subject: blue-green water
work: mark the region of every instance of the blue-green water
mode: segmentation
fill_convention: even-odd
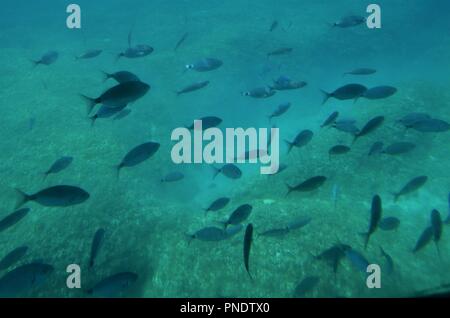
[[[1,105],[0,128],[0,220],[14,211],[17,195],[15,187],[30,194],[51,186],[66,184],[78,186],[89,192],[90,200],[72,207],[46,207],[31,201],[25,205],[32,210],[20,222],[0,232],[0,258],[21,245],[29,246],[27,253],[8,269],[0,270],[0,278],[18,267],[37,260],[55,268],[44,283],[7,296],[56,297],[85,297],[87,290],[106,277],[123,271],[138,273],[138,281],[118,295],[126,297],[292,297],[297,284],[307,276],[319,276],[319,281],[306,297],[407,297],[418,291],[450,283],[450,260],[449,227],[444,225],[438,253],[434,241],[415,254],[411,252],[422,231],[430,224],[430,213],[434,208],[446,219],[450,186],[449,132],[427,133],[405,128],[396,121],[411,112],[423,112],[441,120],[450,121],[450,25],[448,0],[381,0],[382,29],[372,30],[363,25],[343,29],[329,25],[347,15],[366,15],[366,1],[347,0],[269,1],[216,0],[180,1],[78,1],[82,11],[82,30],[71,30],[66,27],[68,1],[0,1],[0,15],[0,89]],[[192,120],[205,116],[217,116],[224,120],[220,127],[269,127],[273,124],[280,128],[281,162],[289,167],[277,176],[260,175],[259,165],[239,164],[244,176],[232,181],[221,174],[213,179],[214,169],[208,165],[174,165],[170,157],[172,129],[192,124]],[[102,73],[126,70],[135,74],[152,88],[144,97],[129,105],[130,115],[120,120],[98,119],[92,128],[81,94],[96,97],[116,83],[111,79],[104,83]],[[188,241],[186,235],[208,226],[218,226],[242,203],[254,206],[251,214],[242,225],[252,223],[255,229],[250,257],[251,281],[246,271],[243,258],[244,229],[232,238],[218,242]],[[381,289],[368,289],[365,276],[344,256],[335,275],[327,263],[313,258],[340,241],[360,252],[372,263],[384,265],[379,246],[391,256],[395,264],[393,274],[382,273]],[[350,82],[368,86],[389,85],[398,89],[396,95],[378,101],[361,98],[356,102],[331,99],[323,106],[321,90],[331,91]],[[353,135],[320,126],[332,111],[340,112],[340,119],[355,119],[359,128],[375,116],[385,115],[383,126],[352,144]],[[375,231],[366,250],[360,233],[368,230],[372,198],[377,193],[383,200],[383,216],[395,216],[402,222],[396,231]],[[269,99],[254,99],[240,95],[243,91],[271,84],[280,75],[309,84],[300,90],[280,91]],[[149,140],[162,144],[156,155],[134,168],[123,168],[117,181],[115,168],[130,149]],[[400,155],[366,155],[375,140],[388,144],[406,141],[417,145],[413,151]],[[118,53],[125,51],[130,30],[133,44],[149,44],[155,51],[144,58],[115,60]],[[282,226],[299,217],[311,217],[311,223],[282,237],[266,237],[256,234]],[[323,186],[311,193],[287,193],[286,183],[293,185],[316,175],[328,177]],[[211,72],[184,71],[185,65],[206,57],[221,59],[223,66]],[[426,185],[394,202],[392,194],[413,177],[427,175]],[[310,128],[315,134],[308,146],[288,152],[284,140],[292,140],[299,131]],[[88,266],[92,239],[97,228],[105,228],[105,239],[92,270]],[[68,289],[66,268],[70,263],[81,266],[81,289]],[[75,158],[69,168],[43,179],[43,174],[61,155]],[[50,50],[58,51],[59,59],[51,65],[34,67],[30,61]],[[219,197],[231,197],[231,202],[219,212],[204,213],[204,208]],[[179,97],[174,93],[189,84],[209,80],[208,87]],[[282,102],[292,102],[289,112],[269,123],[266,117]],[[378,70],[374,75],[343,77],[343,73],[363,66]],[[350,153],[329,158],[328,149],[337,144],[351,145]],[[181,171],[185,177],[179,182],[161,183],[161,178],[171,171]],[[97,58],[82,60],[73,58],[92,48],[104,50]],[[289,54],[267,57],[268,52],[287,47],[294,49]],[[188,37],[175,52],[174,47],[186,31]],[[272,22],[278,21],[278,26],[270,33]],[[335,201],[332,189],[338,189]]]

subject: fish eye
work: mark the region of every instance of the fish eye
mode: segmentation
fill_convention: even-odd
[[[186,67],[184,68],[188,69],[192,69],[193,68],[193,64],[188,64],[184,66]]]

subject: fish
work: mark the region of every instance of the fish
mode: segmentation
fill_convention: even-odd
[[[126,71],[120,71],[113,73],[101,72],[103,73],[105,77],[104,81],[105,81],[111,78],[113,79],[120,84],[124,84],[123,83],[136,81],[140,82],[140,80],[138,76],[130,72]]]
[[[181,181],[183,178],[184,180],[184,174],[178,171],[174,171],[167,174],[161,179],[161,182],[174,182]]]
[[[353,120],[340,120],[331,125],[333,126],[332,127],[340,131],[352,134],[353,135],[359,134],[360,130],[356,125],[356,122]]]
[[[73,161],[73,157],[69,156],[63,156],[55,161],[48,170],[44,173],[44,177],[46,177],[50,174],[55,174],[60,172],[67,168]]]
[[[99,49],[92,49],[87,51],[83,54],[74,58],[77,60],[82,59],[89,59],[94,58],[100,55],[103,51]]]
[[[368,156],[373,156],[373,155],[382,153],[383,147],[384,147],[384,143],[380,141],[378,141],[373,143],[368,153]]]
[[[404,186],[403,186],[401,190],[395,193],[393,193],[394,197],[394,202],[396,202],[400,196],[402,196],[413,192],[416,191],[422,187],[427,182],[428,178],[427,176],[419,176],[412,179]]]
[[[184,94],[198,90],[199,90],[207,86],[211,82],[207,81],[202,81],[204,82],[200,82],[192,84],[176,92],[176,93],[178,96],[182,94]]]
[[[149,55],[154,52],[154,48],[152,46],[145,44],[139,44],[135,46],[127,48],[124,52],[122,52],[117,55],[117,59],[119,59],[123,57],[126,58],[132,59],[145,57]]]
[[[276,80],[274,80],[272,85],[269,86],[270,89],[279,91],[290,90],[299,89],[304,87],[307,86],[307,82],[301,81],[295,82],[286,77],[282,76]]]
[[[205,210],[205,216],[207,212],[215,212],[220,210],[227,206],[231,199],[227,197],[222,197],[213,201]]]
[[[124,109],[120,111],[113,117],[113,120],[118,120],[122,119],[126,117],[131,113],[131,109]]]
[[[34,66],[41,65],[45,65],[47,66],[52,64],[58,60],[59,54],[57,51],[50,51],[41,56],[43,57],[41,57],[39,60],[32,60],[32,61],[34,64]]]
[[[274,90],[269,87],[258,87],[241,93],[242,96],[246,96],[258,99],[263,99],[271,97],[276,94],[276,90]]]
[[[43,206],[50,207],[67,207],[82,204],[90,198],[90,194],[85,190],[81,188],[76,186],[66,185],[56,185],[39,191],[33,194],[29,195],[18,189],[16,189],[19,198],[18,199],[16,207],[17,208],[30,201],[33,201]]]
[[[175,49],[174,47],[174,51],[177,51],[179,47],[183,44],[188,37],[189,33],[187,32],[185,33],[184,33],[180,39],[176,44]]]
[[[448,213],[446,218],[444,222],[444,224],[450,224],[450,192],[449,192],[447,201],[448,203]]]
[[[235,224],[237,225],[232,225],[227,227],[224,231],[224,238],[227,239],[228,239],[234,236],[240,232],[243,228],[243,225],[241,224]]]
[[[438,244],[442,236],[443,228],[443,222],[439,211],[435,209],[433,209],[431,213],[431,226],[433,234],[433,239],[436,245],[438,251],[439,257],[440,255]]]
[[[345,154],[349,152],[350,152],[351,148],[345,145],[338,145],[331,147],[328,152],[329,154],[330,159],[332,155],[338,155]]]
[[[229,217],[227,221],[223,222],[224,227],[226,228],[230,225],[236,225],[241,223],[248,219],[251,213],[253,208],[251,205],[247,204],[243,204],[236,208]]]
[[[362,272],[366,273],[368,265],[370,264],[369,261],[365,258],[366,257],[354,249],[350,248],[345,250],[345,255],[352,265],[358,270]]]
[[[382,219],[381,219],[379,224],[378,226],[381,230],[386,231],[396,230],[400,225],[400,221],[398,218],[394,217],[386,217]]]
[[[251,223],[247,225],[245,232],[243,248],[244,264],[247,272],[250,278],[252,279],[252,277],[250,273],[249,265],[249,261],[250,253],[253,237],[253,226]]]
[[[226,164],[220,168],[217,168],[213,167],[215,171],[213,178],[214,178],[220,173],[221,173],[225,176],[230,179],[240,179],[242,175],[242,172],[236,165],[232,164]]]
[[[160,147],[160,144],[155,142],[148,142],[139,145],[130,150],[123,158],[121,162],[116,166],[117,172],[118,177],[120,170],[125,167],[133,167],[149,159],[157,152]]]
[[[221,118],[213,116],[207,116],[199,119],[198,120],[202,122],[202,130],[204,130],[215,127],[219,126],[222,122],[223,121]],[[187,127],[189,130],[193,130],[195,125],[194,123]]]
[[[433,228],[430,226],[423,231],[418,240],[416,243],[415,247],[413,248],[412,252],[415,253],[424,248],[432,239],[434,234],[433,232]]]
[[[367,135],[375,130],[380,127],[383,123],[385,119],[385,117],[383,116],[378,116],[369,120],[366,124],[358,133],[354,135],[354,138],[353,143],[358,139],[363,136]]]
[[[294,291],[294,298],[300,298],[304,297],[307,293],[312,291],[318,284],[320,280],[320,278],[316,276],[310,276],[305,278],[296,286],[296,287]]]
[[[290,232],[289,228],[285,227],[281,227],[283,228],[276,228],[270,229],[258,234],[258,235],[262,236],[271,237],[279,237],[284,236]]]
[[[358,68],[351,71],[347,72],[344,73],[344,77],[346,75],[371,75],[376,73],[377,71],[377,70],[370,68]]]
[[[269,32],[273,32],[278,26],[279,25],[278,21],[274,20],[276,21],[273,21],[270,27]]]
[[[321,187],[327,179],[326,177],[322,176],[317,176],[310,178],[303,182],[295,186],[291,186],[287,184],[285,185],[288,187],[288,191],[287,195],[294,191],[303,192],[310,192],[315,190]]]
[[[334,98],[340,100],[352,100],[352,99],[356,102],[358,98],[362,96],[367,90],[367,87],[364,86],[359,84],[349,84],[336,89],[333,93],[329,93],[323,90],[321,90],[324,96],[324,98],[322,104],[323,106],[330,98]]]
[[[88,97],[84,95],[80,95],[86,102],[87,106],[87,110],[88,114],[91,112],[94,106],[101,103],[102,104],[112,108],[117,107],[123,107],[123,105],[132,103],[146,95],[150,89],[150,85],[139,81],[133,81],[129,82],[121,83],[109,89],[99,96],[100,97],[94,98]]]
[[[27,247],[29,246],[21,246],[11,251],[0,260],[0,271],[5,270],[17,263],[27,252],[29,248]]]
[[[330,126],[336,123],[336,121],[339,116],[339,112],[335,111],[327,117],[327,118],[320,127],[322,128],[328,126]]]
[[[394,269],[394,263],[392,257],[384,251],[384,250],[380,245],[379,249],[380,248],[381,255],[386,259],[386,261],[383,272],[385,272],[389,275],[391,275],[393,273]]]
[[[291,103],[288,102],[280,104],[274,112],[268,116],[269,120],[269,122],[272,118],[276,117],[279,117],[287,112],[291,106]]]
[[[127,104],[124,104],[124,105],[117,107],[112,108],[104,105],[102,105],[99,109],[95,114],[95,115],[88,117],[91,121],[91,126],[95,125],[96,120],[100,118],[109,118],[120,113],[122,111],[127,107]]]
[[[312,218],[310,217],[300,217],[298,218],[297,218],[287,224],[287,229],[290,231],[302,228],[303,227],[310,223],[312,220]]]
[[[28,208],[22,208],[8,215],[2,219],[0,219],[0,233],[13,226],[23,219],[28,213],[31,210]]]
[[[118,296],[135,283],[138,279],[138,274],[131,272],[122,272],[108,277],[104,279],[91,288],[87,290],[87,294],[88,294],[94,297],[106,298],[110,298]]]
[[[390,97],[395,94],[398,90],[394,87],[388,86],[379,86],[367,90],[363,95],[362,93],[362,97],[372,100],[384,99]]]
[[[413,125],[424,120],[432,119],[430,118],[432,117],[428,114],[426,113],[414,112],[406,115],[398,120],[396,121],[399,123],[403,125],[407,128],[409,128],[413,127]]]
[[[226,238],[226,233],[223,229],[216,227],[206,227],[197,231],[193,234],[187,234],[189,241],[189,242],[194,239],[207,242],[215,242],[223,240]]]
[[[304,130],[297,134],[297,135],[294,140],[294,141],[291,142],[286,140],[285,141],[288,145],[288,152],[289,154],[292,149],[294,147],[300,148],[306,146],[312,139],[314,135],[314,133],[310,130]]]
[[[293,49],[294,48],[285,47],[274,50],[268,53],[267,54],[268,57],[272,56],[276,56],[289,54],[292,53]]]
[[[186,70],[193,70],[199,72],[206,72],[215,70],[219,68],[224,64],[221,60],[214,58],[203,58],[193,63],[185,65]]]
[[[313,255],[315,259],[319,260],[324,261],[330,265],[333,269],[333,272],[336,274],[341,260],[346,256],[345,251],[351,249],[351,247],[347,245],[341,244],[340,243],[334,245],[321,253],[317,256]]]
[[[450,123],[447,122],[439,119],[428,118],[430,119],[425,119],[417,121],[411,125],[410,129],[411,128],[417,131],[425,133],[435,133],[446,132],[450,130]]]
[[[0,297],[17,297],[24,293],[42,285],[46,282],[48,278],[54,271],[54,267],[48,264],[37,262],[33,262],[17,267],[10,271],[0,278]]]
[[[351,16],[346,16],[337,21],[332,24],[333,27],[345,28],[354,27],[365,23],[366,22],[366,18],[362,16],[350,15]]]
[[[408,142],[396,142],[386,147],[382,152],[383,154],[394,155],[404,154],[413,150],[416,148],[416,145],[412,143]]]
[[[364,248],[367,249],[367,246],[369,242],[371,236],[377,229],[382,216],[382,201],[379,195],[375,195],[372,200],[371,210],[371,214],[368,232],[363,234],[365,238]]]
[[[103,228],[101,228],[97,230],[95,234],[91,245],[91,249],[89,263],[89,268],[90,268],[94,267],[96,258],[102,246],[104,241],[105,231]]]

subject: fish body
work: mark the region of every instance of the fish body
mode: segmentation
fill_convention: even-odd
[[[29,208],[22,208],[8,215],[2,219],[0,219],[0,233],[13,226],[16,224],[26,216],[30,210]]]
[[[209,85],[210,82],[208,81],[202,81],[204,82],[195,83],[188,86],[184,88],[177,92],[177,95],[185,94],[188,93],[193,92],[197,90],[199,90]]]
[[[57,185],[39,191],[33,194],[29,195],[19,190],[17,190],[19,197],[17,204],[18,208],[27,202],[33,201],[43,206],[52,207],[65,207],[77,205],[83,203],[90,198],[90,194],[82,188],[76,186],[66,185]]]
[[[188,70],[191,69],[198,72],[206,72],[215,70],[219,68],[224,64],[221,60],[214,58],[204,58],[202,59],[197,61],[191,64],[188,64],[184,67]]]
[[[136,273],[128,272],[123,272],[111,276],[104,279],[98,283],[93,287],[86,292],[93,297],[106,298],[111,298],[116,297],[122,293],[138,280],[138,276]]]
[[[287,195],[294,191],[303,192],[310,192],[315,190],[321,187],[327,179],[326,177],[322,176],[315,176],[295,186],[291,186],[287,185],[288,189],[288,191]]]
[[[394,194],[394,201],[397,201],[399,197],[413,192],[418,190],[419,189],[427,182],[428,178],[427,176],[419,176],[412,179],[404,186],[403,186],[401,190],[395,193]]]
[[[245,231],[243,248],[244,264],[247,272],[250,277],[251,278],[252,278],[249,267],[249,261],[251,248],[253,237],[253,226],[250,222],[250,224],[248,224]]]
[[[360,97],[367,91],[367,87],[364,86],[359,84],[348,84],[337,89],[331,93],[322,90],[324,97],[322,104],[325,104],[330,98],[334,98],[340,100],[355,100],[355,101]]]
[[[91,246],[90,258],[89,263],[89,268],[91,268],[94,266],[96,258],[104,242],[105,230],[101,228],[96,231]]]

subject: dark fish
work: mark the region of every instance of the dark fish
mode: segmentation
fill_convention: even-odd
[[[0,233],[16,224],[26,216],[30,210],[29,208],[22,208],[8,215],[2,219],[0,221]]]
[[[92,49],[94,50],[89,50],[87,51],[83,54],[75,58],[78,60],[81,59],[89,59],[94,58],[98,56],[102,53],[102,50],[96,49]]]
[[[273,32],[278,26],[279,25],[278,21],[274,20],[276,21],[273,21],[270,27],[269,32]]]
[[[286,140],[285,141],[288,145],[288,154],[292,149],[294,147],[300,148],[306,146],[312,139],[314,135],[314,133],[310,130],[304,130],[297,134],[297,135],[294,140],[295,141],[290,142]]]
[[[122,160],[120,164],[116,166],[117,170],[117,174],[119,174],[120,170],[125,167],[133,167],[141,163],[150,158],[157,152],[160,147],[159,143],[152,142],[148,142],[137,146],[128,152]]]
[[[122,119],[126,117],[131,113],[131,109],[124,109],[122,110],[116,114],[113,118],[113,120],[118,120]]]
[[[271,84],[270,89],[275,90],[283,91],[284,90],[290,90],[299,89],[304,87],[307,86],[307,83],[303,81],[295,82],[286,77],[282,76],[276,80],[274,80],[272,86]]]
[[[334,112],[328,116],[328,117],[323,123],[321,126],[321,128],[335,124],[337,119],[339,115],[339,112],[336,111]]]
[[[251,279],[253,278],[250,274],[249,265],[249,260],[251,247],[253,235],[253,226],[251,223],[247,225],[244,238],[243,250],[244,262],[245,267]]]
[[[215,201],[211,203],[209,207],[205,209],[205,211],[206,213],[211,211],[212,212],[218,211],[222,209],[226,206],[227,206],[231,199],[227,197],[222,197],[215,200]]]
[[[351,249],[351,247],[347,245],[339,244],[335,244],[337,245],[334,245],[317,256],[315,256],[315,259],[324,261],[328,263],[333,269],[333,271],[336,275],[339,264],[341,260],[346,256],[345,251]]]
[[[398,142],[390,145],[383,150],[382,153],[392,155],[397,155],[406,153],[412,151],[416,146],[415,144],[408,142]]]
[[[32,61],[34,64],[36,66],[41,64],[42,65],[50,65],[54,63],[58,59],[59,55],[59,53],[55,51],[50,51],[46,53],[38,60],[34,60]]]
[[[214,178],[220,173],[221,173],[225,176],[231,179],[237,179],[241,178],[242,174],[242,172],[236,165],[232,164],[226,164],[219,169],[214,167],[213,168],[215,169],[215,173],[213,177]]]
[[[308,192],[313,191],[321,187],[327,179],[326,177],[322,176],[315,176],[295,186],[291,186],[287,184],[288,190],[287,196],[288,195],[294,191],[304,192]]]
[[[136,81],[140,81],[140,79],[134,74],[130,72],[126,71],[120,71],[118,72],[113,73],[109,73],[103,72],[103,73],[105,76],[105,81],[111,78],[118,82],[120,84],[128,82]]]
[[[255,88],[248,91],[242,92],[242,96],[248,96],[254,98],[260,99],[264,98],[268,98],[274,95],[275,95],[276,92],[277,91],[270,88],[262,87],[257,87],[259,88]]]
[[[332,127],[340,131],[352,134],[353,135],[358,134],[360,131],[358,127],[356,126],[356,122],[353,120],[340,120],[331,125],[333,126]]]
[[[423,248],[432,240],[433,236],[434,235],[432,226],[429,226],[423,231],[416,244],[412,252],[415,253],[422,249]]]
[[[444,222],[446,224],[450,224],[450,193],[449,191],[448,198],[448,213],[446,218]]]
[[[372,200],[371,210],[371,214],[369,226],[367,233],[364,233],[365,238],[365,242],[364,246],[366,250],[369,241],[371,236],[376,230],[377,229],[382,216],[382,202],[380,196],[376,195],[375,195]]]
[[[400,196],[408,194],[413,192],[419,189],[427,182],[428,178],[427,176],[419,176],[412,179],[404,186],[403,186],[401,190],[395,193],[394,194],[394,201],[397,201]]]
[[[50,274],[54,271],[54,267],[50,265],[37,262],[31,263],[20,266],[10,271],[1,278],[0,279],[0,297],[17,297],[21,294],[44,284]]]
[[[304,297],[307,293],[312,291],[318,284],[320,280],[319,277],[315,276],[309,276],[302,280],[296,287],[294,291],[294,297],[296,298],[300,298]]]
[[[312,218],[310,217],[300,217],[288,223],[287,227],[289,230],[293,230],[301,228],[305,226],[311,222]]]
[[[131,59],[144,57],[150,55],[154,50],[154,48],[148,45],[144,44],[140,44],[133,47],[128,47],[125,51],[118,54],[117,59],[121,58],[122,57],[129,58]]]
[[[366,18],[362,16],[358,16],[352,15],[351,16],[347,16],[342,18],[338,21],[334,23],[333,24],[334,27],[345,28],[354,27],[365,23],[366,22]]]
[[[267,230],[261,233],[259,233],[260,236],[275,237],[279,237],[284,236],[290,232],[289,228],[285,227],[283,228],[276,228]]]
[[[291,53],[293,50],[293,48],[289,48],[285,47],[284,48],[280,48],[268,53],[267,55],[268,57],[273,56],[283,55]]]
[[[384,267],[384,271],[382,272],[386,272],[389,275],[393,273],[394,269],[394,263],[392,257],[384,251],[384,250],[380,245],[380,251],[382,255],[386,260],[385,266]]]
[[[29,195],[17,189],[19,197],[17,204],[18,208],[27,202],[34,201],[41,205],[49,207],[66,207],[75,205],[80,204],[84,202],[90,198],[90,194],[81,188],[79,187],[67,185],[57,185],[42,190],[36,193]]]
[[[185,65],[186,69],[190,69],[194,70],[198,72],[205,72],[214,70],[219,68],[224,64],[221,60],[213,58],[204,58],[191,64],[189,64]]]
[[[189,34],[187,32],[183,34],[183,35],[177,43],[174,49],[175,51],[184,43],[187,38]]]
[[[81,96],[86,100],[88,113],[90,113],[95,105],[100,103],[112,108],[117,107],[122,107],[127,104],[134,102],[142,97],[150,90],[150,86],[148,84],[138,81],[132,81],[119,84],[109,89],[100,96],[96,98],[92,98],[82,95]]]
[[[63,156],[55,161],[51,166],[45,173],[45,177],[49,175],[49,174],[53,174],[58,173],[67,168],[73,161],[73,157],[69,156]]]
[[[369,75],[373,74],[377,72],[375,69],[367,68],[360,68],[344,73],[344,75]]]
[[[26,253],[28,251],[28,247],[26,246],[23,246],[16,248],[10,252],[0,260],[0,270],[4,270],[7,269],[18,262]]]
[[[432,133],[445,132],[450,130],[450,123],[447,122],[442,120],[430,118],[429,119],[425,119],[418,121],[411,125],[411,128],[417,131],[427,133]]]
[[[195,91],[203,88],[207,86],[210,82],[208,81],[202,81],[204,82],[195,83],[188,86],[180,90],[181,91],[176,92],[177,95],[179,95]]]
[[[371,147],[369,151],[368,156],[371,156],[376,154],[380,154],[382,151],[384,146],[383,142],[377,141]]]
[[[240,232],[243,228],[243,226],[242,224],[238,224],[236,225],[228,226],[224,231],[225,239],[228,239],[234,236]]]
[[[382,219],[381,220],[378,227],[382,230],[385,231],[389,231],[396,230],[400,225],[400,221],[398,218],[394,217],[386,217]]]
[[[123,272],[111,276],[103,280],[98,283],[92,288],[87,291],[88,294],[95,297],[106,298],[112,298],[117,296],[129,288],[132,284],[136,282],[138,278],[137,274],[130,272]]]
[[[127,104],[121,106],[112,108],[104,105],[102,105],[99,109],[95,114],[95,115],[88,117],[90,118],[92,127],[94,125],[97,119],[102,118],[102,119],[111,117],[118,114],[127,107]]]
[[[203,241],[209,242],[220,241],[226,238],[226,234],[224,230],[220,228],[214,227],[206,227],[199,230],[193,234],[192,235],[188,235],[189,240],[196,239]]]
[[[283,103],[278,106],[278,107],[272,114],[268,116],[269,120],[270,120],[275,117],[278,117],[282,115],[288,111],[291,106],[291,103],[287,102],[288,103]]]
[[[431,225],[433,232],[433,239],[436,243],[439,242],[442,236],[443,226],[443,222],[440,214],[438,210],[434,209],[433,209],[431,213]]]
[[[367,90],[362,96],[362,97],[373,100],[380,99],[384,99],[389,97],[393,95],[398,91],[395,87],[387,86],[379,86]]]
[[[178,171],[173,171],[175,172],[171,172],[164,176],[161,180],[161,182],[174,182],[181,181],[183,178],[184,180],[184,174]]]
[[[330,98],[334,98],[340,100],[350,100],[352,99],[356,101],[356,100],[364,94],[367,90],[368,89],[364,86],[359,84],[349,84],[339,88],[333,92],[331,93],[322,90],[323,95],[324,93],[324,98],[322,104],[325,104],[328,100]]]
[[[93,267],[95,263],[95,260],[104,242],[105,230],[101,228],[96,231],[96,232],[93,239],[91,247],[90,257],[89,264],[89,268]]]
[[[425,113],[409,113],[397,121],[402,124],[407,128],[410,128],[415,124],[421,121],[431,119],[430,115],[429,115]]]
[[[367,259],[360,253],[352,248],[345,250],[345,255],[347,258],[356,269],[362,272],[366,273],[369,263]]]
[[[198,119],[198,120],[202,121],[202,130],[206,130],[207,129],[219,126],[222,123],[222,119],[214,116],[209,116]],[[193,130],[194,128],[194,124],[193,124],[186,128],[190,129],[188,130]]]
[[[351,149],[351,148],[345,145],[338,145],[331,147],[328,152],[330,157],[333,155],[339,155],[348,153]]]
[[[249,217],[251,213],[253,208],[251,205],[247,204],[243,204],[234,210],[230,216],[229,216],[228,220],[224,222],[225,229],[229,225],[235,225],[239,224],[243,222]]]
[[[354,142],[359,138],[363,136],[367,135],[375,130],[380,127],[383,123],[385,119],[385,117],[383,116],[377,116],[368,121],[364,127],[356,134],[354,136]]]

